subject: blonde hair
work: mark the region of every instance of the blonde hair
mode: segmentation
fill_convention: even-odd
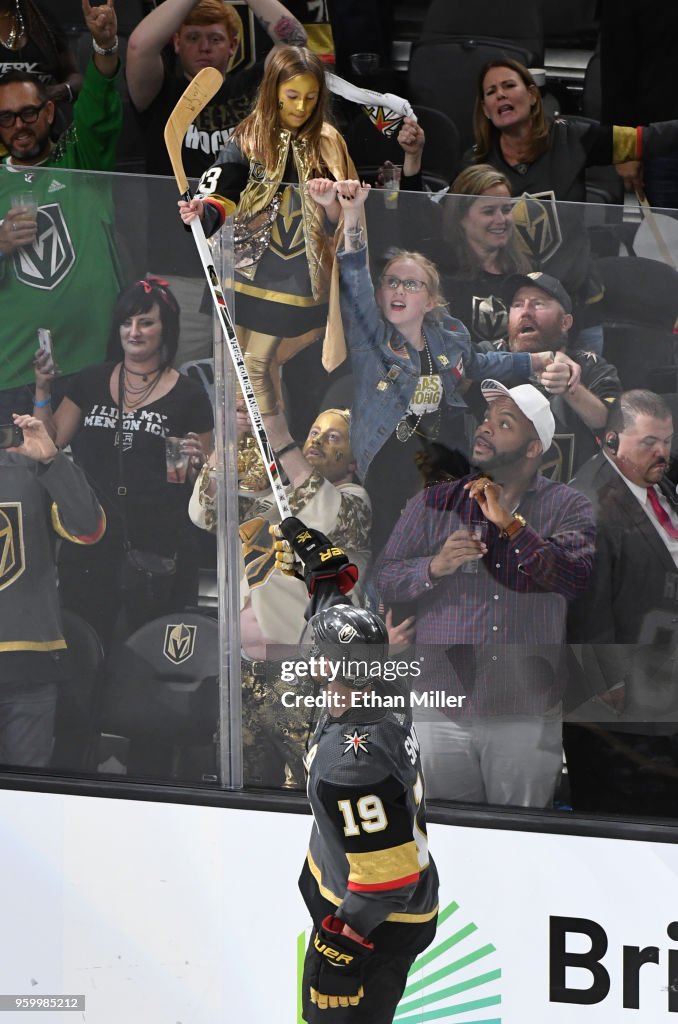
[[[531,137],[529,149],[525,158],[531,163],[548,148],[549,131],[540,92],[530,71],[521,63],[510,58],[492,60],[484,66],[479,76],[473,118],[475,142],[474,151],[474,159],[479,164],[486,159],[491,147],[492,133],[497,131],[483,110],[484,94],[484,81],[487,74],[492,68],[506,68],[516,73],[528,90],[531,90],[536,99],[531,111]]]
[[[279,102],[278,89],[285,82],[298,75],[309,74],[318,82],[318,98],[314,109],[307,121],[299,128],[296,138],[306,142],[313,172],[320,174],[323,170],[320,148],[321,130],[324,122],[328,120],[329,94],[323,65],[319,57],[304,47],[280,46],[272,51],[256,96],[253,110],[235,129],[233,136],[247,156],[261,162],[269,173],[274,171],[278,160],[277,135],[272,126],[278,123]]]
[[[397,250],[392,252],[382,270],[380,280],[384,280],[388,273],[390,267],[399,260],[410,260],[419,266],[428,278],[427,289],[430,297],[434,304],[434,308],[425,315],[437,320],[447,304],[441,290],[440,276],[436,265],[422,253],[414,251],[402,250]]]
[[[443,215],[443,233],[445,241],[452,247],[460,270],[467,272],[474,272],[481,266],[481,260],[468,244],[462,221],[478,199],[489,194],[489,190],[501,185],[507,189],[507,199],[511,194],[510,182],[507,177],[490,164],[476,164],[468,167],[458,175],[448,190],[448,195],[455,195],[455,200],[445,200]],[[518,244],[512,230],[507,243],[497,254],[502,273],[527,273],[532,267],[527,257]]]
[[[330,413],[342,418],[348,427],[350,428],[351,420],[351,411],[347,408],[329,408],[321,410],[318,416],[326,413]]]

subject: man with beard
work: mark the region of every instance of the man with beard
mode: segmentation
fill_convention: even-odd
[[[93,54],[84,76],[83,87],[73,107],[73,123],[55,143],[50,137],[56,110],[43,85],[32,75],[16,71],[0,77],[0,140],[10,155],[3,158],[0,176],[0,333],[0,422],[9,423],[12,412],[32,413],[34,404],[32,358],[36,348],[38,328],[49,328],[53,334],[55,357],[64,376],[103,358],[110,315],[122,282],[114,236],[114,213],[107,176],[75,175],[72,170],[113,171],[123,111],[116,81],[119,68],[117,22],[113,0],[95,7],[83,0],[84,19],[92,35]]]
[[[542,457],[551,445],[555,424],[547,399],[529,383],[510,389],[490,379],[480,385],[488,407],[475,436],[471,459],[476,471],[460,480],[430,487],[410,500],[388,542],[377,567],[377,584],[384,601],[417,600],[416,638],[427,688],[438,692],[432,703],[421,707],[417,724],[430,796],[470,802],[549,807],[561,772],[561,699],[565,682],[564,645],[567,604],[586,589],[593,561],[595,533],[590,502],[568,486],[548,480],[538,472]]]
[[[570,609],[567,637],[573,642],[591,645],[584,665],[597,671],[606,714],[597,722],[566,726],[565,736],[573,807],[577,810],[676,816],[678,705],[674,664],[678,643],[678,507],[675,484],[666,477],[673,437],[672,413],[662,397],[646,390],[625,391],[613,406],[605,432],[604,450],[582,467],[572,484],[593,502],[598,531],[594,566],[589,589]]]
[[[571,299],[559,280],[544,273],[537,272],[526,275],[514,275],[507,281],[506,300],[509,311],[507,339],[494,345],[498,350],[533,353],[547,349],[564,352],[582,368],[580,382],[572,383],[567,363],[554,361],[533,383],[548,397],[556,423],[553,447],[542,469],[551,478],[565,482],[571,479],[578,467],[598,450],[597,437],[605,427],[609,405],[621,392],[621,385],[615,367],[594,353],[578,349],[568,350],[568,335],[573,323]]]

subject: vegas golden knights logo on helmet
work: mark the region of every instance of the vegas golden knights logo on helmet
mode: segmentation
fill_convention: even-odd
[[[23,532],[23,523],[20,503],[3,503],[0,507],[0,590],[4,589],[14,583],[26,568]]]
[[[529,257],[542,263],[548,261],[562,245],[562,235],[558,215],[555,194],[551,191],[531,195],[525,192],[512,207],[512,219],[519,240]]]
[[[171,624],[166,626],[163,650],[164,656],[175,665],[181,664],[189,659],[194,652],[197,629],[195,625]]]

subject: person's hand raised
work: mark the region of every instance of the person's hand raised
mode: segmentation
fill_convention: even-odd
[[[43,422],[33,416],[13,414],[12,420],[16,426],[20,427],[23,432],[23,444],[7,449],[7,451],[24,455],[33,460],[45,463],[51,462],[58,453],[58,449],[48,434]]]
[[[117,36],[117,18],[113,0],[107,0],[102,4],[93,6],[88,0],[82,0],[82,7],[85,23],[95,42],[101,49],[110,49],[115,45]]]
[[[406,154],[415,155],[422,152],[425,144],[425,133],[417,121],[409,117],[405,117],[397,138],[398,143]]]

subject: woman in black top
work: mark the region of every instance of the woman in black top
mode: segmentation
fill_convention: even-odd
[[[103,540],[93,548],[63,552],[60,561],[61,596],[65,604],[93,624],[106,646],[110,640],[120,607],[119,577],[123,559],[125,526],[132,548],[178,560],[176,576],[165,607],[143,607],[132,599],[124,601],[130,631],[160,614],[194,603],[197,595],[197,563],[193,549],[194,533],[187,512],[190,491],[185,480],[177,482],[169,476],[166,461],[166,438],[191,436],[190,451],[212,451],[213,413],[208,395],[196,381],[178,373],[171,365],[179,340],[179,306],[165,282],[152,278],[137,282],[121,293],[114,309],[108,361],[84,369],[71,380],[64,398],[52,416],[49,404],[36,407],[62,448],[72,442],[75,459],[86,472],[106,513],[107,529]],[[43,357],[37,357],[36,389],[44,389],[49,376]]]

